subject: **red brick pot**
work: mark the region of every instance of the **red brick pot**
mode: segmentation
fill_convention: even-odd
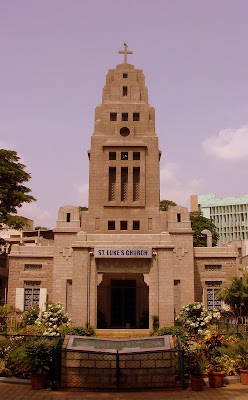
[[[31,384],[32,389],[37,390],[43,389],[45,388],[46,374],[30,374]]]
[[[244,385],[248,385],[248,370],[246,370],[240,369],[239,371],[240,373],[241,383]]]
[[[202,391],[203,389],[203,377],[201,376],[192,376],[190,377],[191,383],[191,389],[195,391]]]
[[[225,375],[225,373],[223,372],[209,372],[208,374],[209,382],[209,386],[212,388],[218,388],[223,386],[223,379]]]

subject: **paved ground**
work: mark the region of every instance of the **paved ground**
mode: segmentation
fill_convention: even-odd
[[[80,400],[141,400],[182,400],[186,399],[199,400],[248,400],[248,387],[240,384],[234,384],[218,389],[204,388],[203,392],[193,392],[191,389],[174,391],[170,390],[147,392],[124,392],[120,393],[112,392],[103,392],[55,391],[53,392],[49,389],[37,391],[31,389],[30,385],[20,385],[16,384],[0,383],[0,399],[4,400]]]

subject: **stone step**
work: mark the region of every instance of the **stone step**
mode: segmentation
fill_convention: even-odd
[[[106,338],[118,339],[129,338],[136,338],[149,337],[150,335],[150,330],[148,329],[96,329],[95,332],[97,337]]]

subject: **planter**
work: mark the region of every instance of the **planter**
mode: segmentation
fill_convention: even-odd
[[[240,373],[241,383],[244,385],[248,385],[248,370],[246,370],[240,369],[239,371]]]
[[[199,391],[203,390],[203,377],[201,376],[192,376],[190,377],[191,383],[191,389],[194,391]]]
[[[223,379],[225,375],[225,373],[223,372],[209,372],[208,374],[209,382],[209,386],[212,388],[218,388],[223,386]]]
[[[31,384],[32,389],[37,390],[43,389],[45,388],[46,374],[30,374]]]

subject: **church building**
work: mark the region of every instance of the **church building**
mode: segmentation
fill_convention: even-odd
[[[196,301],[202,301],[211,308],[221,305],[215,295],[219,287],[228,283],[228,277],[237,274],[243,245],[237,241],[220,248],[193,248],[193,235],[188,209],[180,206],[170,207],[167,212],[160,211],[160,187],[159,168],[161,153],[155,128],[155,110],[148,102],[148,93],[143,72],[127,62],[127,57],[130,53],[124,44],[124,62],[108,71],[100,105],[95,110],[94,131],[91,138],[91,148],[88,153],[89,163],[89,202],[87,211],[80,211],[79,207],[65,205],[59,209],[57,222],[51,238],[41,238],[40,243],[13,244],[9,256],[9,273],[8,302],[23,310],[34,303],[43,308],[45,301],[62,302],[74,325],[78,326],[87,323],[99,329],[152,329],[152,316],[159,315],[160,326],[174,325],[175,316],[183,305]]]

